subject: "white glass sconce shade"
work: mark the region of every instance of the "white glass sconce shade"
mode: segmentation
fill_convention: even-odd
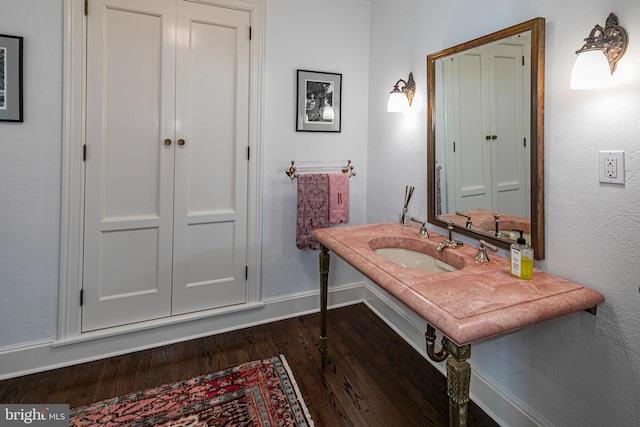
[[[571,76],[571,89],[590,89],[604,86],[611,78],[610,66],[608,61],[604,54],[601,50],[592,50],[583,52],[578,55],[574,64]]]
[[[387,112],[402,112],[407,111],[409,107],[406,96],[400,92],[394,92],[390,93],[387,105]]]

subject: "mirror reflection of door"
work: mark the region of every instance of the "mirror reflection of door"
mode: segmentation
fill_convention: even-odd
[[[440,178],[440,213],[444,214],[481,208],[530,219],[529,145],[530,67],[530,38],[526,32],[513,37],[438,60],[436,64],[436,84],[443,88],[436,103],[437,154]]]

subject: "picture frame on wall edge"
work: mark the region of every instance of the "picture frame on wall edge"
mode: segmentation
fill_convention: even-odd
[[[296,131],[305,132],[341,132],[341,109],[342,75],[338,73],[297,70],[297,98]]]
[[[15,122],[23,122],[23,37],[0,34],[0,121]]]

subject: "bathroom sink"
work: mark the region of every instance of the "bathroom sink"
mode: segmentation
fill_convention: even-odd
[[[459,269],[427,254],[409,249],[399,248],[380,248],[373,251],[388,260],[404,267],[427,272],[453,272]]]

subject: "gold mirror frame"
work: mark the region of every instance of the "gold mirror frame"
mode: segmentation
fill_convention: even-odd
[[[530,214],[531,230],[531,238],[530,245],[535,249],[534,258],[539,261],[545,258],[544,207],[544,72],[545,42],[545,18],[535,18],[530,20],[490,34],[429,55],[427,57],[427,165],[428,180],[427,185],[428,207],[428,222],[441,227],[446,227],[448,223],[438,218],[436,211],[435,167],[436,159],[435,147],[436,127],[435,105],[436,91],[435,80],[436,76],[435,63],[438,59],[528,31],[531,31],[531,93],[530,141],[534,142],[530,148],[530,160],[531,210]],[[455,232],[479,239],[483,239],[503,248],[508,249],[512,241],[497,238],[491,234],[455,225]]]

